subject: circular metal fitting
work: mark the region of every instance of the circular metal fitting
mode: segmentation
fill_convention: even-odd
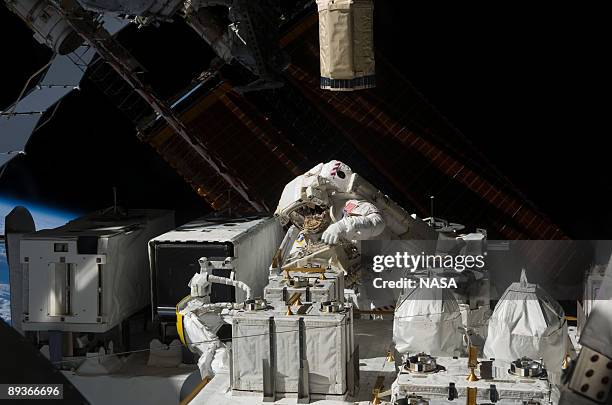
[[[288,281],[288,284],[292,287],[296,288],[300,288],[309,287],[309,282],[307,278],[297,276],[299,277],[294,277]]]
[[[523,357],[512,362],[510,368],[509,372],[514,375],[521,377],[539,377],[543,372],[543,367],[541,363],[526,357]]]
[[[414,373],[429,373],[437,371],[438,367],[436,360],[431,356],[424,353],[419,353],[419,354],[409,357],[405,366],[408,371]]]
[[[342,304],[337,301],[325,301],[321,303],[321,312],[328,313],[337,313],[341,312],[344,308]]]
[[[255,311],[262,310],[266,309],[268,305],[265,299],[259,298],[255,298],[257,299],[246,300],[244,303],[244,309],[247,311]]]

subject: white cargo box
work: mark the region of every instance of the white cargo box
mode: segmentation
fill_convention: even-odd
[[[296,293],[300,294],[300,301],[305,302],[344,301],[344,290],[343,275],[330,272],[322,273],[326,276],[322,280],[318,274],[300,273],[292,272],[290,279],[280,275],[271,277],[269,283],[264,290],[264,299],[269,302],[285,302],[292,297]],[[307,281],[308,285],[301,286],[300,282],[304,283]]]
[[[467,388],[477,388],[476,394],[478,403],[484,402],[505,405],[521,405],[531,400],[542,405],[549,404],[551,390],[551,386],[548,380],[535,377],[520,377],[509,373],[510,363],[497,360],[493,361],[492,369],[493,379],[481,379],[477,381],[466,381],[469,371],[467,366],[468,358],[437,357],[436,361],[439,366],[443,366],[445,370],[428,373],[412,373],[402,370],[392,386],[392,399],[396,400],[416,395],[435,404],[448,404],[465,403],[467,394]],[[449,400],[449,387],[451,383],[456,391],[456,398]]]
[[[336,91],[350,91],[375,87],[375,57],[373,35],[373,11],[374,5],[372,0],[317,0],[319,16],[319,32],[321,75],[321,88]]]
[[[203,218],[186,224],[153,239],[149,243],[152,300],[153,316],[168,321],[175,319],[175,305],[190,292],[188,284],[193,275],[200,271],[198,258],[205,257],[211,260],[223,260],[229,257],[234,258],[232,262],[234,279],[246,283],[252,290],[254,297],[262,297],[264,287],[268,283],[269,267],[283,237],[283,230],[276,218],[256,216],[243,218]],[[214,284],[212,288],[211,302],[242,302],[245,298],[243,291],[230,286]],[[213,271],[214,275],[228,277],[233,275],[220,269]]]
[[[313,395],[323,396],[353,394],[358,360],[355,351],[353,337],[353,319],[351,306],[339,313],[322,313],[317,306],[312,305],[304,314],[286,315],[284,309],[240,312],[233,318],[232,333],[231,385],[233,395],[243,395],[256,394],[266,397],[273,393],[282,393],[288,396]]]
[[[23,311],[22,325],[24,331],[63,331],[104,333],[150,303],[149,276],[147,254],[147,242],[153,237],[174,227],[174,216],[172,211],[156,210],[131,210],[126,214],[98,212],[69,222],[65,225],[56,229],[44,230],[23,236],[20,243],[20,258],[23,274],[23,289],[22,293]]]

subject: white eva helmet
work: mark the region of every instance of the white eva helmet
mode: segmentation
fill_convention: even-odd
[[[323,211],[334,205],[334,195],[343,193],[349,188],[353,172],[349,166],[336,160],[325,163],[321,163],[304,174],[297,177],[285,186],[275,213],[283,225],[292,223],[301,229],[303,225],[304,216],[306,212],[314,210]]]

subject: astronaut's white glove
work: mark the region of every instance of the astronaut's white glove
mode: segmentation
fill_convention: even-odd
[[[330,225],[322,234],[321,238],[323,242],[330,245],[335,244],[339,241],[340,237],[345,237],[347,230],[346,220],[345,222],[344,219]]]

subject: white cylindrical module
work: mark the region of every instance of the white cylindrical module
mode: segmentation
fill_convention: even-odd
[[[336,91],[350,91],[375,87],[375,60],[373,36],[373,0],[317,0],[319,16],[320,56],[321,70],[321,88]]]
[[[74,31],[64,17],[57,12],[46,0],[10,0],[5,3],[12,11],[25,21],[28,26],[34,31],[34,38],[39,42],[48,46],[55,52],[61,55],[70,53],[77,49],[83,42],[82,38]]]

